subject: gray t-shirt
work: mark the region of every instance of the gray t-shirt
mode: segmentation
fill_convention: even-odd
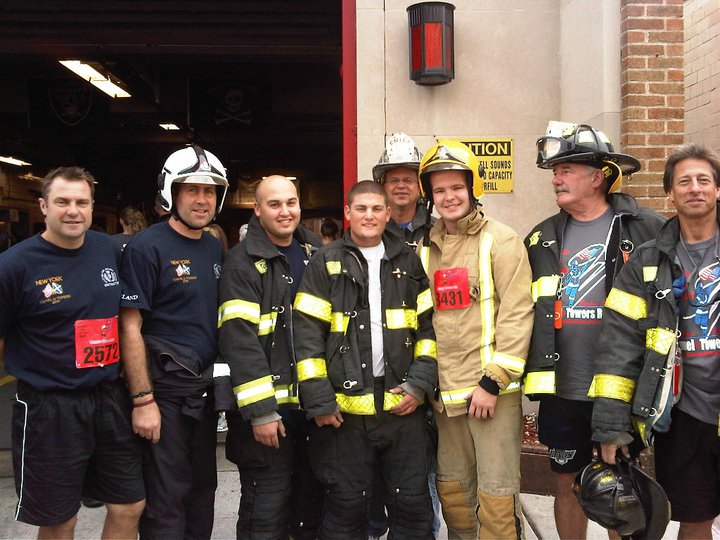
[[[677,405],[682,411],[703,422],[718,425],[720,409],[720,263],[718,259],[718,243],[719,239],[717,232],[715,237],[699,243],[689,244],[681,239],[677,246],[677,254],[686,279],[685,293],[680,297],[679,344],[682,354],[682,362],[683,384],[681,398]]]
[[[578,221],[570,218],[565,227],[560,258],[560,264],[562,277],[561,288],[562,313],[563,323],[562,328],[556,332],[558,356],[556,366],[556,394],[561,397],[574,400],[591,400],[586,396],[595,372],[594,359],[606,293],[605,288],[605,270],[606,248],[613,216],[611,207],[603,215],[591,221]]]

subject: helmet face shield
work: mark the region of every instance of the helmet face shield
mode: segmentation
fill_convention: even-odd
[[[537,142],[538,154],[540,161],[545,161],[554,157],[561,152],[569,151],[569,142],[565,139],[554,137],[542,137]]]

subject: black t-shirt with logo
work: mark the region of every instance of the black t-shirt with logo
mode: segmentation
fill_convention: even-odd
[[[116,379],[119,375],[117,335],[117,318],[121,293],[119,277],[119,252],[114,241],[105,234],[87,230],[83,245],[76,249],[63,249],[47,241],[38,234],[18,244],[0,256],[0,336],[4,337],[4,359],[7,372],[39,390],[90,388],[104,381]],[[103,334],[95,339],[85,333],[89,321],[100,321],[98,331]],[[116,361],[109,364],[108,358]]]
[[[142,333],[165,339],[173,343],[195,350],[207,366],[214,361],[217,355],[217,330],[218,288],[222,262],[222,247],[219,241],[208,233],[203,233],[201,239],[191,239],[180,234],[170,227],[169,222],[161,222],[136,234],[122,253],[121,275],[123,286],[121,306],[140,309],[143,315]]]

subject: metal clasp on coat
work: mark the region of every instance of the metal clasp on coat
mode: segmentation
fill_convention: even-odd
[[[542,246],[548,248],[548,247],[557,242],[554,240],[547,240],[542,242]]]
[[[620,250],[625,253],[631,253],[634,249],[634,245],[632,241],[628,239],[623,239],[620,243]]]
[[[343,388],[347,390],[351,389],[359,383],[356,381],[347,380],[343,382]]]
[[[291,284],[295,281],[294,280],[292,276],[284,275],[283,276],[286,280],[289,283],[287,284]]]
[[[339,347],[339,351],[342,355],[350,350],[350,347],[346,345],[343,345]]]
[[[281,305],[282,306],[274,306],[273,305],[272,310],[280,314],[284,313],[285,309],[285,307]]]
[[[664,299],[671,291],[673,289],[665,289],[663,290],[659,290],[655,293],[654,297],[660,300]]]

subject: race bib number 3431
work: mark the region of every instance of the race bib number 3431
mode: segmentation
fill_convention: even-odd
[[[120,358],[118,334],[118,316],[105,319],[79,320],[75,322],[75,359],[76,367],[80,369],[100,367],[118,362]]]
[[[434,274],[434,289],[436,309],[441,310],[466,308],[471,305],[471,299],[469,291],[469,286],[468,269],[465,267],[438,269]]]

